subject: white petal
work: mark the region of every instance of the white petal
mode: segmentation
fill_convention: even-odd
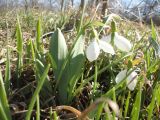
[[[93,40],[95,41],[92,41],[89,45],[86,50],[86,55],[87,59],[91,62],[97,59],[100,53],[100,49],[98,44],[97,41]]]
[[[127,70],[122,70],[124,71],[119,72],[115,79],[116,83],[118,83],[122,81],[126,76],[127,72]]]
[[[112,55],[116,53],[115,52],[112,46],[108,43],[104,41],[100,40],[98,41],[99,43],[100,50],[101,48],[104,52],[112,54]]]
[[[111,34],[110,34],[106,36],[102,36],[102,38],[100,40],[104,41],[108,43],[112,42],[111,41]]]
[[[127,86],[129,89],[129,90],[133,91],[136,86],[137,82],[137,74],[134,70],[127,78]]]
[[[118,35],[118,33],[115,33],[115,38],[114,43],[117,47],[118,48],[123,51],[128,52],[131,50],[132,46],[129,40],[122,36]]]

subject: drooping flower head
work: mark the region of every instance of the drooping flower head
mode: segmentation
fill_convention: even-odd
[[[103,50],[104,52],[112,54],[112,55],[116,53],[115,52],[112,46],[108,43],[104,41],[100,40],[96,41],[98,40],[95,39],[91,41],[88,46],[86,50],[86,55],[87,59],[91,62],[97,59],[100,53],[100,50]]]
[[[131,50],[132,46],[129,40],[126,38],[120,35],[116,32],[115,31],[114,42],[115,46],[122,51],[127,52],[129,52]],[[109,43],[111,42],[111,34],[107,36],[104,36],[100,39],[103,41],[105,41]]]
[[[137,82],[137,73],[134,71],[130,73],[126,79],[127,81],[127,86],[129,90],[133,91],[136,86]],[[122,70],[124,71],[119,72],[115,79],[116,83],[118,83],[122,81],[127,75],[129,72],[126,70]]]

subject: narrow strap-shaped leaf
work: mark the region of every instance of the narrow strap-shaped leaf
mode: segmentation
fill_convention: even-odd
[[[50,64],[48,64],[45,70],[44,71],[44,72],[40,78],[40,81],[39,81],[35,91],[32,98],[31,97],[31,101],[29,105],[28,112],[27,112],[25,120],[30,120],[32,111],[35,103],[38,95],[40,91],[42,88],[44,82],[47,76],[50,66]]]
[[[7,48],[7,59],[6,64],[5,77],[5,86],[6,92],[8,95],[8,93],[10,86],[11,70],[10,67],[10,50],[11,49]]]
[[[18,57],[16,70],[17,78],[17,86],[19,86],[19,82],[18,79],[21,73],[21,71],[23,64],[23,54],[22,56],[23,50],[23,42],[22,37],[21,26],[20,25],[18,16],[17,15],[17,20],[16,35],[17,45]]]
[[[159,91],[158,92],[159,88],[157,87],[160,87],[159,84],[157,84],[154,89],[152,94],[153,94],[151,102],[148,107],[147,109],[148,113],[148,117],[147,120],[151,120],[153,115],[154,111],[153,111],[155,107],[155,105],[157,98],[160,94],[159,95],[157,94]]]
[[[127,116],[129,106],[129,102],[131,97],[130,91],[129,90],[128,94],[125,104],[125,105],[124,118],[128,117]]]
[[[2,104],[0,100],[0,119],[3,120],[8,120],[7,116],[2,105]]]
[[[152,37],[155,41],[157,36],[156,34],[156,30],[153,23],[152,18],[151,21],[152,33],[151,31],[152,35]]]
[[[38,51],[42,52],[42,48],[41,45],[42,47],[41,42],[41,38],[42,32],[41,23],[41,19],[39,18],[37,23],[36,32],[37,30],[36,37],[36,46]]]
[[[7,118],[7,120],[11,120],[11,114],[10,113],[8,101],[6,93],[4,84],[1,72],[0,70],[0,103],[2,107],[2,111],[3,109],[2,113],[4,111]]]
[[[134,120],[139,120],[140,111],[141,105],[141,96],[142,92],[140,86],[139,89],[136,95],[135,101],[133,107],[131,114],[131,119]]]
[[[68,73],[68,78],[67,78],[69,90],[68,89],[69,94],[69,99],[71,99],[70,97],[74,95],[73,94],[77,81],[80,77],[82,73],[85,59],[84,54],[84,40],[83,36],[80,36],[78,40],[76,42],[71,52],[71,54],[69,62],[69,66],[66,66],[69,68],[67,69],[69,74]]]

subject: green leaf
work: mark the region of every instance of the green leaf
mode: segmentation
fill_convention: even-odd
[[[152,32],[152,37],[155,41],[156,39],[157,34],[156,36],[156,30],[153,23],[152,19],[151,18],[151,22]]]
[[[58,78],[58,76],[61,70],[62,70],[62,66],[64,62],[64,60],[65,60],[68,53],[68,51],[66,43],[63,35],[60,29],[57,29],[53,34],[50,42],[50,46],[49,51],[51,56],[53,60],[53,62],[54,60],[56,64],[56,68],[55,70],[55,65],[53,66],[55,73],[56,81]]]
[[[53,60],[51,55],[52,54],[48,53],[48,58],[50,61],[53,69],[56,70],[57,68],[55,61]]]
[[[58,120],[58,117],[56,112],[55,110],[53,114],[54,120]]]
[[[37,24],[36,31],[37,31],[36,38],[36,46],[38,51],[42,52],[41,41],[42,30],[41,25],[41,21],[39,17]]]
[[[40,95],[37,95],[36,106],[36,120],[40,120],[40,100],[38,99],[40,99],[39,96]]]
[[[7,59],[6,64],[5,77],[5,88],[8,96],[9,93],[10,85],[11,72],[10,63],[10,50],[11,49],[7,48]]]
[[[160,94],[160,92],[158,95],[159,90],[158,92],[160,86],[158,85],[160,84],[157,84],[154,89],[152,94],[153,94],[151,102],[147,108],[148,113],[148,117],[147,120],[151,120],[152,118],[152,114],[153,116],[154,111],[153,111],[156,105],[155,104],[157,99],[158,101],[158,98]]]
[[[138,93],[136,95],[135,104],[134,102],[133,108],[131,114],[131,119],[134,120],[139,120],[140,111],[141,105],[141,95],[142,93],[141,88],[139,88]]]
[[[129,90],[128,94],[125,104],[125,105],[124,118],[128,117],[127,116],[129,106],[129,102],[131,97],[130,91]]]
[[[149,40],[150,44],[152,45],[158,56],[160,56],[160,45],[154,38],[150,37]]]
[[[39,18],[37,23],[36,32],[37,30],[36,38],[36,42],[35,44],[31,44],[30,48],[31,47],[32,48],[34,47],[34,49],[32,49],[31,53],[32,53],[33,59],[36,63],[35,65],[36,73],[36,78],[39,82],[39,80],[42,73],[43,75],[44,69],[47,65],[48,63],[46,61],[46,57],[44,53],[43,52],[43,45],[41,40],[42,30],[41,23],[41,19]],[[47,75],[46,79],[43,86],[41,93],[41,96],[44,96],[41,98],[51,97],[53,93],[53,90],[51,85],[49,81],[49,76]],[[41,100],[43,100],[42,98]]]
[[[115,21],[112,20],[111,24],[111,28],[113,29],[111,29],[112,33],[116,32],[116,25]]]
[[[21,27],[19,22],[19,18],[17,16],[17,21],[16,32],[17,46],[17,50],[20,56],[21,55],[22,55],[23,49],[23,43],[22,36]],[[21,57],[22,57],[22,56],[21,56]]]
[[[160,84],[156,85],[158,86],[156,91],[156,95],[157,99],[156,98],[157,102],[157,106],[160,106]]]
[[[50,66],[50,64],[48,64],[45,70],[44,71],[44,72],[40,78],[40,81],[39,81],[35,91],[32,98],[31,97],[31,101],[29,105],[28,112],[27,112],[25,120],[30,120],[32,111],[35,103],[38,95],[40,91],[42,88],[44,82],[47,76]]]
[[[69,96],[68,101],[70,101],[72,99],[74,90],[76,86],[78,80],[82,74],[84,63],[85,59],[84,52],[84,40],[83,36],[80,36],[76,42],[71,52],[71,54],[70,59],[68,64],[69,64],[66,69],[68,70],[68,76],[66,82],[67,80],[69,84],[68,88]]]
[[[112,30],[111,37],[111,44],[114,45],[114,40],[116,29],[116,25],[115,21],[112,20],[111,25],[111,29],[112,27],[111,32]]]
[[[97,108],[97,110],[95,114],[96,114],[95,119],[95,120],[99,120],[103,111],[104,103],[100,103]]]
[[[35,60],[36,64],[35,63],[36,67],[35,65],[36,71],[36,77],[38,83],[40,80],[40,76],[44,73],[44,69],[47,67],[47,63],[45,63],[45,59],[44,61],[43,57],[39,57],[41,58]],[[46,97],[51,97],[53,94],[53,90],[51,85],[49,81],[50,81],[49,78],[48,74],[46,78],[46,79],[42,88],[41,93],[42,99],[41,100],[45,99],[43,100],[45,100]]]
[[[1,71],[0,72],[0,115],[4,115],[3,116],[4,118],[8,118],[5,120],[11,120],[11,116],[9,108],[9,106],[6,93],[4,84]],[[1,116],[0,117],[1,119]]]
[[[23,45],[22,34],[20,25],[18,16],[17,19],[16,34],[17,46],[18,56],[16,71],[17,77],[17,86],[19,83],[18,79],[21,73],[21,71],[23,64],[23,53],[22,55],[23,51]]]
[[[63,91],[65,88],[65,90],[67,89],[65,84],[67,84],[69,83],[65,80],[67,76],[66,72],[67,72],[65,68],[66,66],[67,61],[66,60],[68,53],[67,45],[66,44],[65,39],[60,29],[57,29],[53,34],[50,42],[50,46],[49,51],[52,64],[52,68],[53,68],[56,81],[55,90],[54,90],[55,92],[58,86],[59,95],[59,99],[61,103],[67,101],[67,96],[66,92],[68,91]]]
[[[2,105],[2,104],[0,100],[0,119],[3,120],[8,120],[7,116]]]

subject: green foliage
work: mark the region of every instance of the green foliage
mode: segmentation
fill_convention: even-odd
[[[18,80],[20,76],[22,70],[23,64],[23,42],[22,37],[21,26],[20,25],[18,15],[17,17],[17,22],[16,33],[17,47],[18,56],[17,63],[16,71],[18,72],[16,72],[17,76],[17,80]],[[19,82],[19,81],[17,81],[17,83],[18,87],[19,85],[18,86]]]
[[[5,77],[5,87],[7,95],[9,94],[10,86],[11,72],[10,64],[11,66],[10,61],[10,50],[11,49],[7,48],[7,59],[6,64]]]
[[[67,81],[61,81],[65,78],[63,77],[68,77],[66,76],[62,77],[63,75],[63,73],[65,69],[65,63],[66,57],[68,53],[68,51],[66,43],[63,35],[59,29],[57,30],[56,30],[52,36],[50,43],[50,47],[49,50],[51,57],[51,61],[55,61],[56,69],[55,66],[54,67],[52,63],[52,67],[55,73],[54,73],[56,80],[55,91],[58,86],[60,101],[62,102],[63,101],[67,101],[67,95],[65,90],[62,89],[67,89],[66,86],[61,86],[66,84],[64,83],[67,83]]]
[[[119,104],[120,112],[118,117],[114,110],[109,110],[109,104],[97,103],[95,109],[87,112],[89,118],[98,120],[101,119],[115,119],[116,117],[119,119],[131,119],[135,120],[144,119],[159,119],[160,93],[160,87],[159,83],[160,77],[159,73],[160,71],[159,59],[160,55],[160,45],[158,39],[158,32],[152,21],[151,28],[151,32],[144,29],[143,34],[139,42],[136,39],[135,29],[132,29],[133,25],[127,25],[121,21],[111,20],[110,14],[105,18],[103,23],[98,19],[95,18],[96,12],[92,18],[84,16],[84,9],[80,18],[81,19],[74,18],[76,22],[73,27],[73,31],[63,34],[62,32],[70,20],[70,13],[52,13],[52,16],[47,15],[45,11],[38,20],[37,27],[35,24],[37,17],[34,13],[24,17],[22,12],[21,16],[22,18],[20,26],[19,17],[17,17],[16,32],[16,49],[12,46],[7,45],[6,58],[6,64],[1,63],[2,73],[0,71],[0,120],[11,120],[11,114],[15,113],[10,113],[8,101],[12,104],[13,102],[14,95],[20,95],[25,96],[25,90],[32,96],[28,107],[26,115],[24,119],[28,120],[32,119],[32,112],[35,111],[36,120],[40,120],[44,111],[47,113],[47,117],[51,119],[59,119],[59,112],[51,106],[64,104],[78,106],[81,110],[86,108],[99,97],[106,97]],[[114,45],[114,34],[116,31],[120,31],[129,38],[132,43],[132,51],[127,53],[119,51],[115,51],[115,55],[101,54],[95,62],[91,63],[86,60],[84,51],[86,44],[92,40],[95,36],[97,40],[110,33],[111,33],[111,44]],[[118,84],[115,81],[115,77],[120,71],[125,69],[128,70],[130,69],[135,70],[138,74],[138,83],[133,91],[128,90],[126,80],[131,73],[127,73],[126,77]],[[30,77],[22,74],[27,66],[31,66],[33,70],[33,76],[34,81],[29,82],[27,77]],[[22,34],[21,27],[27,32],[29,32],[36,26],[36,31],[34,31],[32,36],[34,40],[22,38]],[[43,33],[51,30],[55,30],[51,38],[45,38],[44,43],[42,39]],[[14,72],[11,68],[15,66],[16,70],[16,83],[10,74],[12,73],[14,78]],[[17,54],[16,59],[17,65],[14,65],[14,49]],[[25,86],[20,86],[23,81],[19,79],[26,77]],[[105,26],[111,24],[109,31],[105,33]],[[84,100],[87,103],[83,103],[83,98]],[[26,29],[26,22],[28,27]],[[141,56],[138,55],[140,51]],[[25,101],[27,105],[28,100]],[[104,111],[108,111],[105,114]]]
[[[47,67],[47,63],[43,50],[43,44],[41,38],[42,34],[41,21],[40,18],[37,23],[37,28],[36,26],[37,30],[36,40],[35,44],[32,44],[32,42],[30,43],[30,47],[32,51],[31,51],[33,58],[32,58],[35,63],[34,65],[35,69],[36,78],[37,82],[39,82],[41,74],[43,74],[45,67]],[[53,93],[53,91],[50,83],[49,82],[49,76],[47,75],[46,79],[42,88],[42,89],[41,93],[44,98],[49,97],[51,97]]]
[[[40,17],[37,23],[36,32],[37,33],[36,36],[36,47],[39,52],[42,52],[42,45],[41,41],[42,31],[41,24],[41,20]]]
[[[5,120],[11,120],[11,116],[10,112],[9,107],[7,96],[5,89],[4,83],[3,80],[1,70],[0,73],[0,96],[1,94],[0,99],[0,119]]]
[[[80,36],[78,40],[75,43],[72,50],[68,53],[68,51],[66,43],[64,38],[63,35],[59,29],[53,34],[50,45],[50,53],[52,57],[53,60],[51,61],[55,61],[56,65],[56,69],[54,64],[53,68],[55,72],[56,82],[56,86],[58,89],[59,98],[60,102],[64,103],[65,104],[71,101],[74,96],[73,95],[76,84],[81,75],[82,71],[82,68],[84,64],[84,51],[83,53],[84,45],[84,40],[82,36]]]
[[[42,88],[43,84],[46,79],[50,66],[50,64],[48,65],[47,66],[44,71],[44,72],[41,76],[36,89],[34,93],[28,108],[28,113],[27,111],[26,116],[25,120],[30,120],[32,111],[35,103],[40,91]]]
[[[152,102],[148,105],[147,109],[148,115],[147,120],[149,120],[154,119],[151,117],[155,114],[153,114],[154,112],[155,107],[156,109],[156,103],[158,107],[160,105],[159,101],[160,91],[159,87],[160,89],[160,85],[158,84],[157,84],[154,89],[152,95],[153,95],[151,101]]]
[[[142,92],[141,87],[140,87],[136,95],[135,101],[132,109],[131,115],[131,119],[134,120],[139,120],[140,111],[141,107],[141,98]]]

